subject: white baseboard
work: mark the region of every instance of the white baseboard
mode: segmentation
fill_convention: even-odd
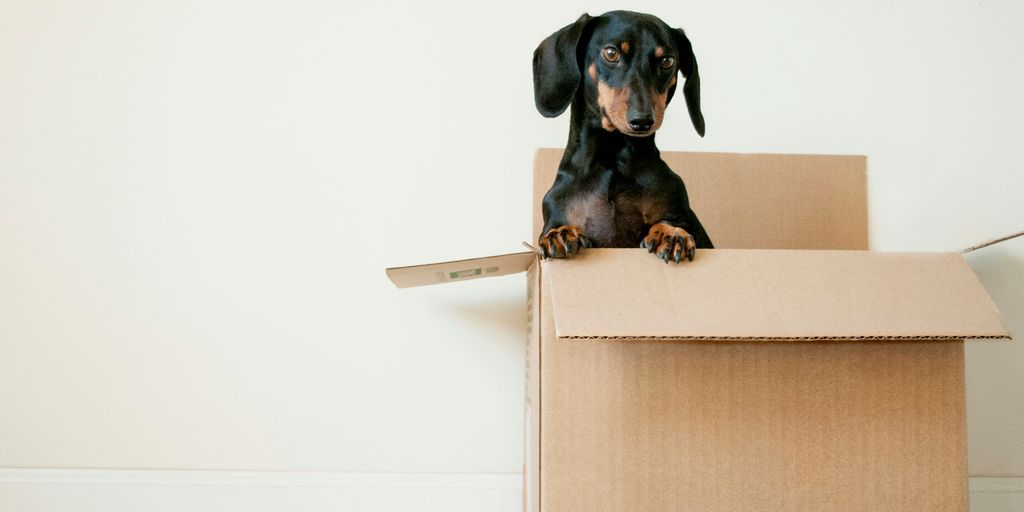
[[[1019,512],[1024,511],[1024,477],[973,477],[969,479],[970,499],[970,512]]]
[[[292,472],[63,469],[13,469],[0,469],[0,511],[39,512],[177,511],[258,512],[281,511],[422,512],[463,510],[477,512],[515,512],[521,510],[521,474],[384,474]],[[970,479],[971,512],[1024,512],[1024,477],[1004,478],[975,477]]]
[[[373,512],[444,511],[514,512],[521,510],[521,474],[393,474],[290,472],[50,469],[0,469],[0,511],[43,512],[175,511],[259,512],[282,511],[324,512],[329,511]]]

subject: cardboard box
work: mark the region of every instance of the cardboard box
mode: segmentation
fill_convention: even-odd
[[[662,157],[685,178],[693,206],[719,249],[698,251],[694,262],[669,265],[639,249],[587,249],[574,259],[541,261],[531,252],[387,270],[399,288],[527,272],[529,324],[526,441],[525,509],[533,511],[738,511],[753,510],[906,511],[967,510],[967,493],[963,340],[969,338],[1009,338],[993,303],[959,253],[876,253],[867,251],[866,158],[855,156],[748,155],[665,152]],[[535,238],[540,230],[539,203],[553,178],[562,150],[539,150],[535,162]]]

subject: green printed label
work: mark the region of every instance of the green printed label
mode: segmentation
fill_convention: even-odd
[[[449,279],[460,279],[469,277],[478,276],[482,274],[482,268],[474,268],[476,269],[471,269],[452,272],[449,273]]]

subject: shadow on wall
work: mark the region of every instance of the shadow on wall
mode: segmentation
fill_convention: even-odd
[[[967,392],[969,475],[974,476],[1016,477],[1024,474],[1024,428],[1019,419],[1024,413],[1024,381],[1021,377],[1021,370],[1024,366],[1024,265],[1020,249],[1024,247],[1024,239],[1018,239],[969,253],[966,258],[998,308],[1013,341],[998,340],[994,341],[979,340],[967,342],[965,349],[965,365]]]
[[[966,256],[966,260],[975,272],[998,308],[1011,335],[1018,340],[1024,339],[1024,260],[1011,252],[1011,248],[1024,247],[1024,239],[1019,239],[995,246],[981,249]]]
[[[525,340],[526,335],[527,315],[526,300],[524,296],[503,295],[496,297],[488,297],[470,302],[462,301],[453,301],[447,305],[451,310],[456,312],[461,319],[505,332],[520,335]],[[521,280],[522,276],[516,276]]]

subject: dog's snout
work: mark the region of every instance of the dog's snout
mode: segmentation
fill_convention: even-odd
[[[630,112],[628,118],[628,122],[630,129],[639,132],[644,132],[650,130],[653,126],[655,121],[653,113],[647,112]]]

